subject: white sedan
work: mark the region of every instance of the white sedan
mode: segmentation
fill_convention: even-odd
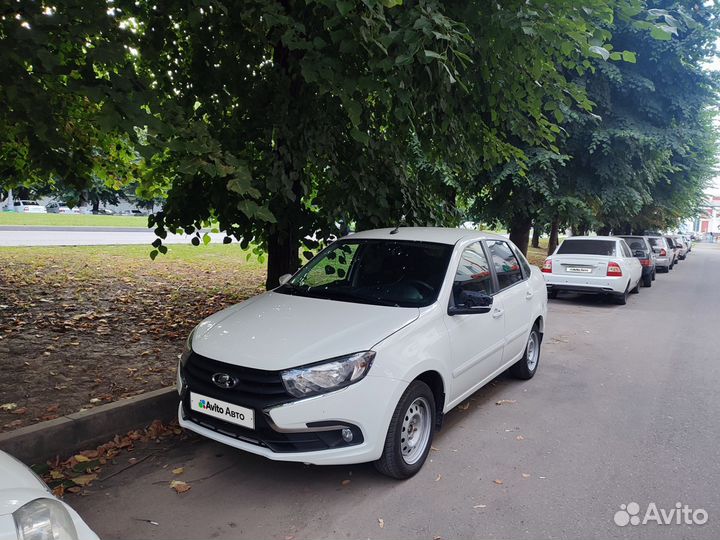
[[[638,293],[642,272],[642,266],[623,239],[618,237],[592,236],[568,237],[545,262],[542,270],[550,297],[555,298],[559,292],[569,292],[587,294],[598,294],[610,296],[620,305],[626,304],[629,293]]]
[[[7,453],[0,451],[0,540],[98,540],[97,536],[71,507],[53,496],[43,481],[30,469]]]
[[[396,478],[408,478],[420,469],[430,450],[434,432],[441,427],[443,415],[508,368],[518,379],[531,379],[537,370],[547,310],[546,288],[538,268],[531,267],[516,247],[502,236],[462,229],[400,228],[360,232],[334,242],[293,276],[283,276],[280,287],[222,311],[202,321],[189,337],[178,368],[179,420],[183,427],[228,445],[272,459],[317,464],[347,464],[373,461],[380,472]]]
[[[13,204],[14,211],[18,213],[40,213],[44,214],[47,213],[46,206],[40,205],[37,201],[29,200],[15,200]]]

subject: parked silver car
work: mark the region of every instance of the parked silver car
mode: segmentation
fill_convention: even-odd
[[[656,256],[655,261],[657,271],[667,273],[673,268],[675,261],[675,252],[673,247],[671,247],[666,238],[662,236],[646,236],[651,245]]]

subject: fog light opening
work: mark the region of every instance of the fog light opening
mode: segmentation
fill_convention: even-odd
[[[347,428],[343,428],[341,432],[342,437],[345,442],[348,443],[352,442],[353,438],[353,434],[352,430]]]

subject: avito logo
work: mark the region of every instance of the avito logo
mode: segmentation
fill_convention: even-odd
[[[692,509],[687,504],[683,505],[681,502],[677,502],[674,507],[669,510],[662,508],[658,508],[657,504],[653,502],[649,503],[644,513],[641,518],[641,509],[639,504],[635,502],[620,505],[620,510],[614,514],[614,521],[618,526],[635,525],[654,523],[658,525],[702,525],[708,522],[708,513],[703,509]]]

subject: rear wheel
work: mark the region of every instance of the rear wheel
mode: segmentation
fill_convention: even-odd
[[[540,355],[541,339],[538,326],[536,323],[531,329],[526,346],[525,353],[521,359],[510,368],[511,375],[519,379],[527,380],[533,377],[538,367]]]
[[[642,276],[641,279],[639,279],[635,287],[632,289],[630,291],[631,294],[638,294],[640,291],[640,283],[642,279]]]
[[[652,274],[652,276],[651,281],[655,281],[656,277],[657,268],[654,268]]]
[[[552,290],[547,293],[549,299],[556,299],[558,294],[558,291],[556,290]]]
[[[628,288],[622,293],[619,294],[614,297],[614,302],[619,305],[626,305],[629,293],[629,285],[628,283]]]
[[[428,385],[421,381],[416,380],[411,383],[401,397],[391,419],[382,455],[374,464],[375,468],[382,474],[398,479],[405,479],[411,477],[419,471],[424,463],[430,450],[435,428],[435,418],[436,412],[434,395]]]
[[[643,277],[643,286],[646,287],[650,287],[652,286],[652,282],[654,278],[654,272],[650,274]]]

